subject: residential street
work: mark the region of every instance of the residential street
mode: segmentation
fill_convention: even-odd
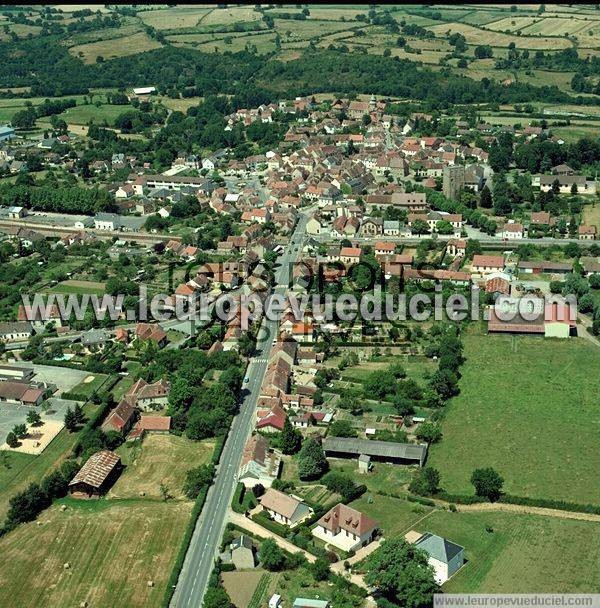
[[[218,551],[219,544],[226,521],[227,510],[230,504],[235,488],[244,445],[252,429],[255,409],[278,323],[277,321],[264,319],[259,333],[260,341],[257,345],[257,356],[250,361],[246,374],[250,381],[244,385],[246,393],[238,414],[234,419],[223,451],[213,484],[210,489],[201,515],[197,523],[171,604],[171,606],[181,608],[190,607],[199,608],[202,604],[203,599]],[[303,214],[299,219],[297,226],[284,253],[280,259],[280,266],[276,274],[276,292],[285,294],[290,276],[290,263],[296,259],[298,255],[294,249],[303,241],[307,217]]]

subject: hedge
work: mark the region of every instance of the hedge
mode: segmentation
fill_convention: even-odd
[[[600,514],[600,506],[598,505],[575,503],[565,501],[550,499],[540,499],[503,494],[500,498],[498,502],[504,503],[553,509],[594,514]]]
[[[242,482],[238,482],[236,489],[233,496],[231,506],[234,512],[244,514],[246,511],[244,504],[244,500],[246,489]]]
[[[194,503],[190,519],[187,526],[177,557],[172,569],[165,592],[162,603],[163,608],[169,608],[171,600],[173,596],[185,559],[198,519],[205,503],[208,492],[210,486],[206,486],[200,492]],[[217,436],[211,461],[216,466],[220,460],[226,440],[226,436]]]
[[[436,506],[436,504],[433,500],[419,496],[408,494],[407,497],[406,497],[408,501],[434,507]]]
[[[207,486],[202,489],[199,494],[194,503],[190,519],[186,528],[184,536],[175,562],[170,575],[162,602],[162,608],[169,608],[185,559],[195,528],[206,499],[209,487]]]
[[[281,524],[270,519],[268,515],[263,511],[262,512],[252,515],[251,519],[263,527],[276,534],[281,537],[286,538],[289,531],[288,526]]]

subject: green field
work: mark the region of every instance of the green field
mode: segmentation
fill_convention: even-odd
[[[0,461],[0,521],[3,521],[7,511],[9,498],[18,492],[24,490],[30,483],[38,482],[47,474],[59,466],[62,461],[68,456],[77,438],[77,433],[71,433],[63,428],[59,433],[42,453],[37,456],[14,452],[8,452]],[[85,407],[85,413],[89,416],[96,407],[88,404]]]
[[[469,494],[473,492],[469,480],[474,467],[493,466],[505,477],[505,491],[515,495],[563,500],[580,503],[600,503],[597,481],[600,464],[600,452],[597,448],[600,429],[600,378],[598,374],[600,353],[596,347],[583,339],[553,340],[532,337],[470,334],[464,337],[466,362],[462,368],[461,394],[447,405],[447,416],[442,425],[444,436],[441,443],[430,448],[429,464],[440,470],[442,486],[448,491]]]
[[[3,556],[3,566],[0,572],[0,605],[25,608],[79,606],[82,601],[91,606],[113,607],[122,606],[147,608],[160,606],[165,587],[190,514],[191,502],[166,503],[155,501],[79,501],[64,499],[68,507],[63,513],[56,504],[43,513],[36,522],[25,524],[0,539],[0,550]],[[63,567],[68,562],[68,570]]]
[[[435,533],[465,547],[466,564],[444,585],[443,590],[448,593],[483,592],[487,593],[566,592],[593,592],[600,586],[600,572],[596,566],[600,555],[600,523],[520,513],[480,512],[471,511],[454,513],[384,496],[366,494],[351,505],[378,521],[386,538],[405,534],[410,530]]]
[[[101,295],[105,293],[105,284],[100,282],[76,280],[65,280],[53,286],[49,291],[49,293],[74,294],[80,294]]]
[[[95,392],[101,389],[108,377],[107,375],[94,373],[89,375],[84,381],[74,387],[71,392],[88,396],[88,398]],[[88,383],[85,380],[91,379]]]

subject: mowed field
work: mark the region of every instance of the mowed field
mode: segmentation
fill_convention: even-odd
[[[183,497],[181,489],[187,470],[209,461],[214,449],[214,441],[197,442],[174,436],[149,434],[142,443],[131,447],[124,445],[117,449],[126,467],[105,499],[96,500],[79,500],[68,497],[59,501],[41,514],[35,522],[23,525],[0,539],[0,552],[9,567],[0,568],[0,606],[36,607],[41,606],[61,608],[87,601],[89,606],[110,607],[149,607],[160,606],[167,581],[191,512],[192,502]],[[160,492],[161,482],[167,486],[171,497],[165,503]],[[29,477],[29,481],[39,481],[42,473],[38,467],[36,478]],[[0,476],[0,489],[10,481]],[[47,466],[56,466],[54,459],[47,457]],[[63,455],[68,446],[57,444]],[[40,463],[54,442],[40,457]],[[61,505],[67,505],[65,512],[60,510]],[[25,463],[20,470],[27,472]],[[16,491],[11,486],[10,495]]]
[[[167,434],[148,434],[144,439],[142,444],[134,443],[125,443],[117,450],[126,468],[108,494],[108,498],[132,498],[140,496],[141,491],[148,498],[161,499],[160,485],[164,484],[174,498],[184,498],[182,489],[188,468],[196,467],[209,461],[214,449],[214,441],[195,442],[183,437]]]
[[[89,64],[95,63],[100,55],[106,60],[119,57],[136,54],[160,48],[162,45],[154,39],[149,37],[147,34],[140,32],[132,35],[119,38],[105,40],[73,46],[69,48],[69,53],[76,57],[81,59],[84,63]]]
[[[24,608],[79,606],[81,602],[104,608],[117,607],[149,607],[160,606],[165,587],[191,511],[191,502],[166,503],[154,501],[129,501],[121,502],[64,500],[69,506],[63,513],[56,504],[42,514],[37,521],[23,525],[0,539],[3,566],[0,570],[0,605]],[[153,581],[154,587],[148,587],[148,581]]]
[[[91,294],[101,295],[105,293],[105,284],[101,282],[97,282],[80,280],[65,280],[55,285],[50,289],[49,293],[74,294]]]
[[[600,414],[600,375],[600,351],[585,339],[553,340],[522,336],[484,335],[473,333],[464,337],[466,363],[462,366],[461,393],[447,405],[447,414],[442,426],[444,435],[442,441],[430,449],[428,463],[441,471],[441,486],[452,493],[473,494],[473,489],[469,481],[472,471],[478,467],[493,466],[505,479],[504,491],[515,495],[575,502],[600,504],[600,493],[598,489]]]
[[[585,206],[583,210],[583,222],[589,225],[593,225],[600,229],[600,204],[591,204]]]
[[[481,592],[485,593],[570,592],[592,592],[600,587],[600,570],[596,567],[600,556],[600,523],[520,513],[461,511],[456,513],[424,506],[401,499],[367,493],[351,505],[377,520],[382,528],[385,538],[400,536],[411,530],[438,534],[464,547],[466,563],[442,588],[447,593]]]

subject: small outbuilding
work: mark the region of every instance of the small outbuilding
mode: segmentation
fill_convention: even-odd
[[[121,467],[120,457],[112,451],[105,450],[96,453],[91,456],[71,481],[69,484],[69,492],[74,496],[84,498],[98,498],[108,490],[117,477]]]

